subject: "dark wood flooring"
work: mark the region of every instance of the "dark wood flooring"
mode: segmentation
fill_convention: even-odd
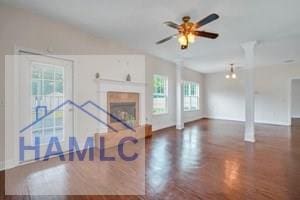
[[[200,120],[186,125],[186,128],[182,131],[176,131],[174,127],[156,132],[152,138],[146,140],[146,196],[4,196],[4,171],[0,175],[0,186],[1,197],[7,199],[83,199],[87,200],[100,199],[184,199],[188,200],[193,199],[278,199],[300,199],[300,120],[293,120],[293,127],[265,125],[261,124],[256,126],[256,136],[257,142],[254,144],[243,142],[243,123],[229,121],[215,120]],[[51,176],[51,167],[49,172]],[[41,177],[36,176],[37,179]]]

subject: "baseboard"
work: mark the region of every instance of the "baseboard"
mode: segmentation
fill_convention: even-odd
[[[18,166],[14,160],[10,160],[6,161],[1,161],[0,164],[0,171],[7,170],[15,167]]]
[[[255,121],[255,123],[262,124],[272,125],[283,126],[290,126],[290,123],[288,122],[277,122],[263,121]]]
[[[174,125],[169,125],[157,128],[152,130],[154,132],[160,131],[171,128],[175,128],[176,127],[175,123]]]
[[[202,118],[199,118],[192,120],[184,122],[186,124],[192,123],[196,122],[200,120],[209,119],[205,117],[200,117]]]
[[[203,118],[206,118],[204,119],[213,120],[218,120],[231,121],[240,122],[244,122],[246,121],[234,118],[230,118],[216,117],[207,116]]]
[[[176,127],[176,124],[175,123],[171,125],[162,126],[158,128],[153,129],[153,132],[160,131],[164,130],[165,129]],[[199,118],[187,121],[183,122],[186,124],[195,122],[202,119],[205,119],[205,117],[201,117]]]
[[[280,122],[268,121],[256,120],[255,123],[260,124],[276,125],[281,126],[290,126],[290,123],[288,122]],[[205,119],[217,120],[221,120],[230,121],[243,122],[244,124],[245,120],[241,120],[232,118],[228,118],[216,117],[205,117]]]

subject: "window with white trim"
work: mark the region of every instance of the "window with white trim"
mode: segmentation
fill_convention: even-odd
[[[154,75],[153,78],[153,114],[163,114],[168,113],[168,77],[159,75]]]
[[[199,84],[195,82],[186,81],[185,80],[183,84],[184,100],[184,111],[194,111],[199,110],[200,103],[199,100],[200,99],[199,94]]]

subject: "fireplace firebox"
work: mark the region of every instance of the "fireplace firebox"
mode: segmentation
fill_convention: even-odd
[[[107,95],[107,109],[112,115],[125,122],[133,127],[135,127],[139,126],[139,95],[138,93],[118,92],[108,92]],[[126,127],[116,119],[114,117],[108,116],[108,117],[107,121],[109,125],[119,130],[125,129]]]
[[[135,121],[136,119],[136,103],[134,102],[122,102],[120,103],[110,103],[110,113],[123,121],[128,122]],[[115,118],[111,117],[110,118],[110,123],[113,123],[118,122]]]

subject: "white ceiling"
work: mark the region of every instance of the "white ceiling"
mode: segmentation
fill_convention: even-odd
[[[175,62],[183,59],[186,65],[191,68],[204,73],[223,71],[232,62],[243,67],[243,54],[240,44],[247,41],[256,40],[261,42],[257,49],[257,65],[268,65],[281,64],[286,60],[294,60],[300,63],[300,0],[294,0],[47,0],[0,0],[13,5],[30,9],[38,13],[75,25],[104,37],[117,40],[133,48],[139,49],[162,58]],[[186,51],[181,51],[175,39],[160,45],[155,45],[156,41],[175,33],[175,30],[163,25],[163,21],[172,21],[180,23],[182,15],[190,15],[195,22],[212,13],[220,14],[220,19],[203,27],[204,30],[220,33],[219,39],[211,40],[203,38],[199,39]]]

